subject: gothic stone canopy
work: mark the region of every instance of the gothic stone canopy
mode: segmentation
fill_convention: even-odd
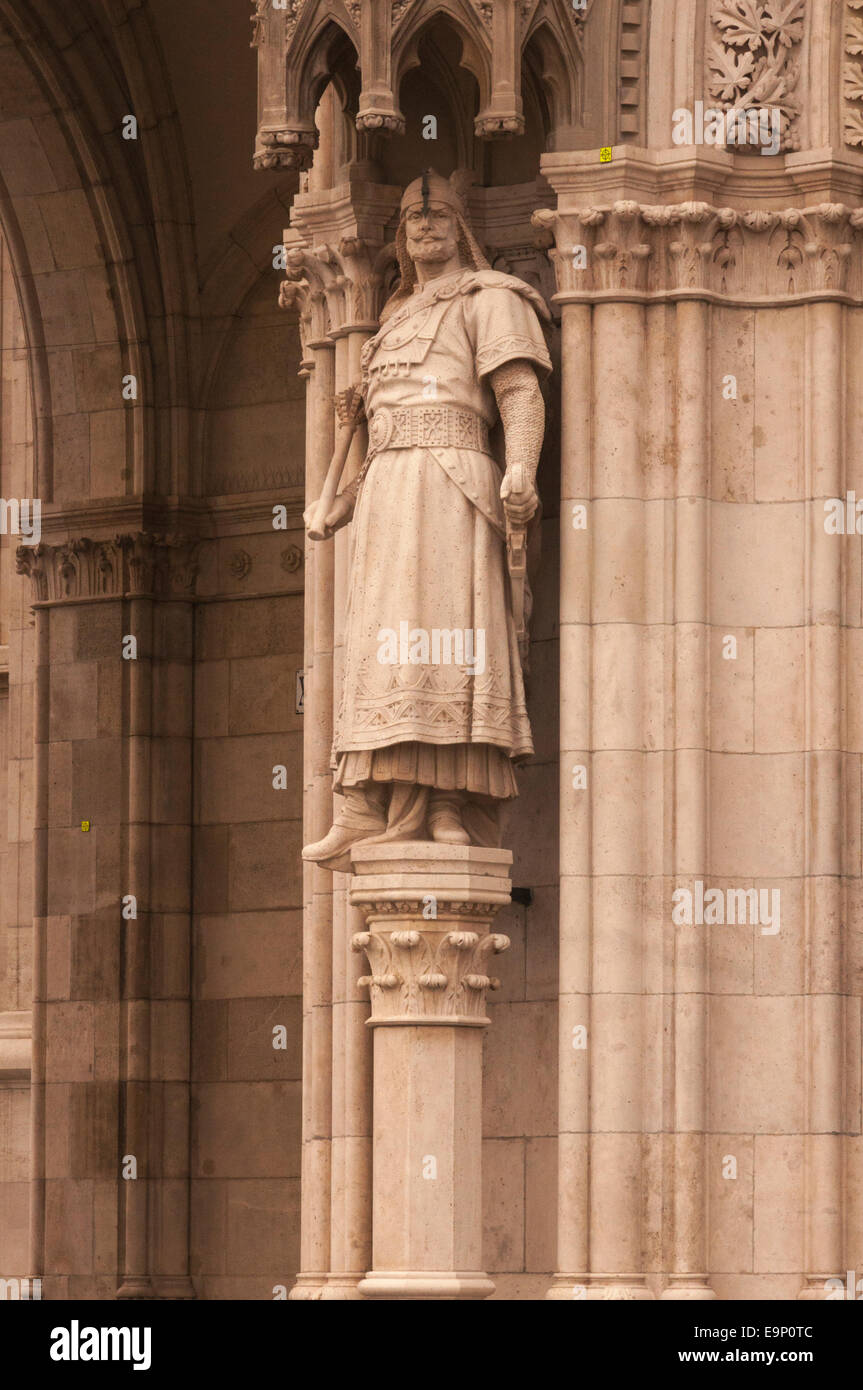
[[[571,0],[495,0],[495,4],[469,0],[370,0],[360,3],[341,0],[288,0],[278,9],[268,0],[256,0],[252,45],[258,49],[260,108],[254,163],[259,168],[309,168],[317,141],[315,108],[347,44],[353,51],[363,77],[355,123],[362,133],[403,134],[405,123],[399,104],[399,88],[407,73],[420,65],[419,43],[431,20],[446,15],[462,42],[461,64],[476,77],[480,100],[474,128],[480,138],[499,138],[523,133],[524,117],[521,90],[522,57],[529,42],[534,44],[548,76],[548,89],[561,125],[572,121],[576,107],[576,75],[582,68],[582,32],[594,0],[573,5]]]

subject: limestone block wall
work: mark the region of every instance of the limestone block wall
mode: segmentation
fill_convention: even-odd
[[[272,1298],[275,1285],[290,1287],[298,1265],[299,1131],[301,1108],[301,815],[300,795],[302,716],[295,713],[295,672],[302,667],[302,593],[297,589],[289,597],[227,598],[200,605],[197,639],[195,804],[196,808],[193,1048],[192,1193],[193,1270],[204,1298]]]
[[[277,304],[275,271],[257,277],[222,344],[209,387],[203,485],[213,499],[213,535],[200,576],[195,638],[194,884],[191,1143],[192,1273],[199,1298],[272,1298],[292,1286],[299,1264],[299,1182],[302,1054],[302,872],[300,867],[303,715],[297,711],[297,673],[303,671],[304,589],[303,534],[298,528],[305,439],[299,334]],[[285,509],[275,529],[273,507]]]
[[[280,487],[302,485],[305,431],[304,386],[299,377],[300,339],[284,312],[280,312],[274,287],[278,282],[277,272],[272,269],[258,278],[223,345],[210,387],[204,428],[206,440],[206,474],[203,483],[208,496],[226,496],[273,488],[273,502],[278,501]]]

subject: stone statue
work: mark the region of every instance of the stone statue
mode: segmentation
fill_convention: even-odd
[[[339,403],[346,429],[321,498],[303,517],[311,540],[325,540],[354,517],[343,689],[333,742],[334,787],[345,801],[325,839],[304,849],[302,857],[334,870],[350,871],[350,848],[360,842],[427,839],[451,845],[498,845],[500,804],[518,794],[513,765],[533,753],[523,682],[525,530],[539,507],[535,483],[546,417],[538,374],[552,370],[540,319],[550,317],[540,294],[517,278],[491,270],[470,230],[464,203],[454,183],[429,171],[407,187],[396,239],[401,285],[385,307],[379,332],[364,346],[362,384]],[[365,464],[351,485],[335,495],[353,427],[364,409],[371,442]],[[490,450],[489,431],[501,419],[505,444],[504,477]]]

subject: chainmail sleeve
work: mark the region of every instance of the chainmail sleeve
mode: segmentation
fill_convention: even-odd
[[[497,403],[504,431],[507,469],[520,462],[524,465],[530,482],[534,485],[545,433],[545,406],[536,370],[528,361],[515,360],[498,367],[490,374],[489,378]]]

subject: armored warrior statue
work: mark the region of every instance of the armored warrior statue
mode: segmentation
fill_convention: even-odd
[[[499,844],[498,809],[517,793],[513,764],[533,753],[523,682],[525,530],[539,506],[535,480],[544,434],[545,413],[538,375],[552,369],[540,321],[549,313],[539,293],[517,278],[491,270],[470,230],[464,204],[453,183],[429,171],[409,186],[403,198],[396,244],[402,283],[383,311],[381,328],[364,348],[362,384],[340,404],[347,427],[321,498],[304,513],[310,539],[325,540],[354,517],[343,689],[333,743],[334,786],[344,802],[327,837],[303,850],[304,858],[338,871],[350,870],[350,848],[359,842],[402,839],[485,845]],[[351,485],[335,495],[351,432],[363,409],[368,422],[370,447],[364,466]],[[505,442],[504,477],[490,450],[489,431],[500,418]]]

